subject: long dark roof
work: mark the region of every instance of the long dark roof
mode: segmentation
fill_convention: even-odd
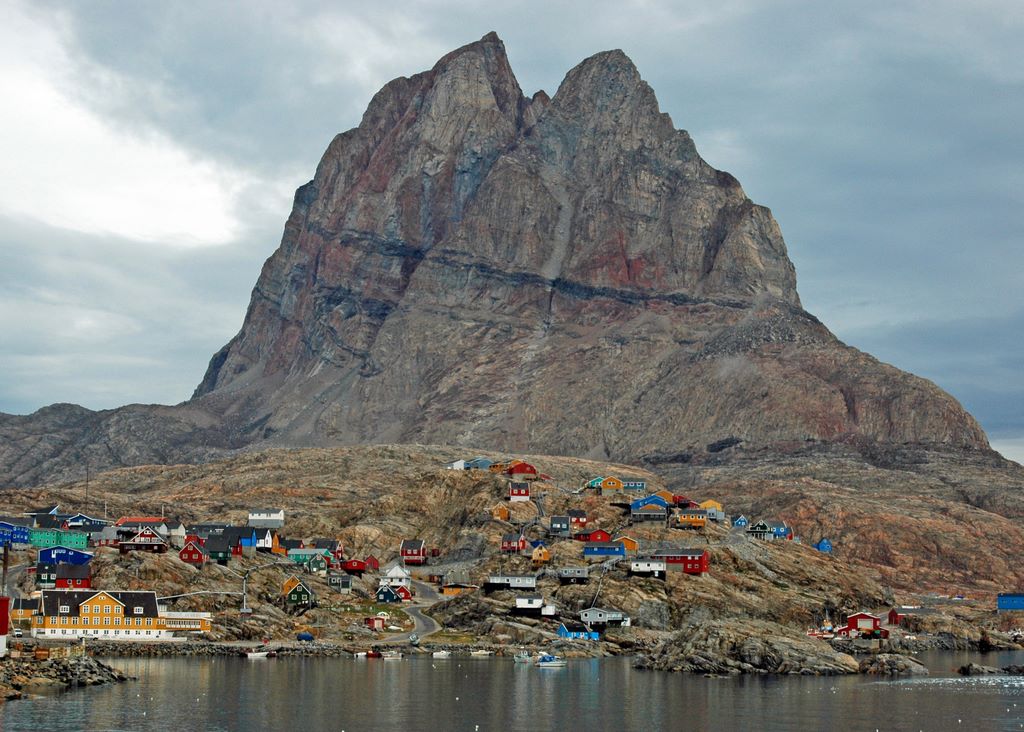
[[[125,606],[123,615],[127,617],[158,617],[157,597],[155,592],[149,591],[108,591],[86,590],[42,590],[42,604],[43,614],[47,616],[68,615],[75,616],[79,615],[79,606],[102,592],[108,595]],[[70,610],[66,613],[59,613],[60,606],[68,606]],[[137,607],[142,609],[141,613],[134,612]]]
[[[204,546],[207,553],[218,552],[229,552],[231,548],[228,537],[218,534],[213,534],[208,537]]]
[[[56,570],[57,579],[88,579],[91,575],[91,570],[89,564],[76,565],[63,563],[57,565]]]

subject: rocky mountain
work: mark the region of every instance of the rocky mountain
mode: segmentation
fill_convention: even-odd
[[[726,453],[784,452],[806,445],[839,445],[862,456],[881,444],[955,449],[987,459],[989,443],[975,420],[942,389],[842,344],[799,303],[794,269],[771,211],[750,201],[735,178],[705,163],[687,132],[675,128],[630,60],[620,51],[599,52],[570,71],[554,95],[523,95],[496,34],[448,53],[430,71],[390,82],[373,98],[359,126],[332,140],[312,180],[297,191],[280,246],[263,267],[240,332],[215,355],[192,400],[175,407],[134,406],[97,413],[62,404],[25,417],[0,416],[0,481],[18,486],[81,475],[85,469],[146,463],[195,462],[238,448],[401,442],[426,442],[680,465]]]

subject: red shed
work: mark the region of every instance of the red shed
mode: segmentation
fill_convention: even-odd
[[[413,597],[411,590],[407,586],[400,585],[393,588],[396,594],[404,601],[411,601]]]
[[[888,638],[889,631],[881,627],[881,617],[865,612],[859,612],[849,615],[847,618],[846,626],[836,629],[836,634],[845,637],[856,637],[860,635],[864,635],[883,638]]]
[[[708,572],[709,566],[709,556],[707,550],[697,549],[666,549],[655,552],[654,557],[665,561],[667,570],[682,571],[687,574],[698,575]]]
[[[366,561],[355,559],[350,559],[342,562],[340,566],[343,571],[349,574],[360,576],[368,569]]]
[[[524,481],[510,481],[508,484],[508,500],[512,502],[521,502],[530,500],[531,493],[530,484]]]
[[[63,563],[57,565],[56,570],[55,589],[78,590],[91,589],[91,572],[89,564],[79,565],[74,565]]]
[[[528,544],[526,537],[521,533],[511,533],[503,535],[501,543],[501,551],[509,553],[518,553],[524,551]]]
[[[375,616],[371,616],[364,618],[364,624],[369,628],[373,630],[383,630],[385,626],[385,620],[383,617]]]
[[[380,567],[380,562],[375,556],[371,554],[366,557],[364,561],[366,565],[367,571],[379,571]]]
[[[420,539],[407,539],[402,541],[400,548],[400,553],[402,560],[405,565],[422,565],[427,563],[427,551],[424,540]]]
[[[589,531],[585,531],[581,533],[576,534],[573,538],[579,541],[590,542],[611,542],[611,534],[603,529],[594,529]]]

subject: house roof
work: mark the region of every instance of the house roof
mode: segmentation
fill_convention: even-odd
[[[279,541],[279,545],[283,548],[289,551],[294,549],[298,549],[302,547],[303,541],[299,539],[292,539],[281,538]]]
[[[402,541],[400,551],[421,551],[425,545],[425,541],[421,539],[406,539]]]
[[[587,511],[580,509],[574,509],[570,508],[572,509],[568,509],[567,513],[570,518],[579,518],[587,516]]]
[[[581,622],[577,621],[567,620],[561,623],[567,632],[591,632],[589,628]]]
[[[764,522],[768,527],[773,529],[778,528],[789,528],[785,521],[779,520],[773,520]]]
[[[311,543],[314,548],[323,549],[328,549],[332,550],[339,546],[341,542],[337,539],[323,537],[319,538],[314,538]]]
[[[11,599],[11,610],[27,610],[36,611],[39,606],[39,598],[25,598],[17,597]]]
[[[9,524],[12,526],[18,526],[27,528],[30,522],[26,519],[7,516],[0,516],[0,523],[4,523]]]
[[[56,565],[56,576],[58,580],[63,579],[87,579],[91,577],[91,570],[89,564],[76,565],[72,564],[63,563]]]
[[[699,557],[705,555],[707,550],[698,548],[683,548],[663,547],[654,552],[652,557],[657,558],[661,558],[671,556],[682,556]]]
[[[510,533],[502,535],[502,542],[518,542],[525,537],[520,533]]]
[[[587,567],[579,567],[572,566],[568,567],[561,567],[557,570],[559,574],[588,574],[589,570]]]
[[[58,503],[53,505],[35,508],[25,512],[25,515],[31,516],[35,516],[43,514],[49,514],[56,513],[59,507]]]
[[[157,617],[159,613],[156,593],[152,591],[108,591],[86,590],[43,590],[42,595],[42,613],[47,616],[68,615],[78,615],[80,605],[97,596],[103,594],[107,595],[125,607],[124,615],[134,617]],[[66,613],[59,613],[60,606],[68,606],[70,610]],[[141,608],[142,613],[136,613],[134,608]]]
[[[35,517],[36,527],[44,529],[60,529],[62,525],[62,520],[56,516],[48,514],[43,514]]]
[[[190,546],[194,550],[198,550],[201,554],[206,555],[208,554],[207,548],[200,543],[195,541],[188,541],[184,546],[181,551],[183,552],[189,549]]]
[[[618,542],[598,542],[584,542],[584,548],[622,548],[622,544]]]
[[[270,508],[254,508],[249,510],[249,515],[260,514],[282,514],[284,509]]]
[[[208,553],[218,552],[216,553],[230,552],[231,546],[227,537],[220,534],[213,534],[206,539],[205,550]]]

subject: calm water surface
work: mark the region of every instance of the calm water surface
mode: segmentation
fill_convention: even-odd
[[[7,703],[0,712],[0,731],[154,730],[194,731],[203,730],[466,730],[470,732],[562,730],[834,730],[1024,730],[1024,677],[956,677],[952,669],[971,660],[995,666],[1024,662],[1024,652],[996,654],[921,654],[934,675],[920,679],[882,681],[867,677],[749,677],[717,679],[632,670],[627,659],[573,660],[565,669],[539,669],[496,658],[409,659],[401,661],[334,659],[274,659],[259,661],[230,658],[115,659],[111,663],[140,678],[135,682]]]

